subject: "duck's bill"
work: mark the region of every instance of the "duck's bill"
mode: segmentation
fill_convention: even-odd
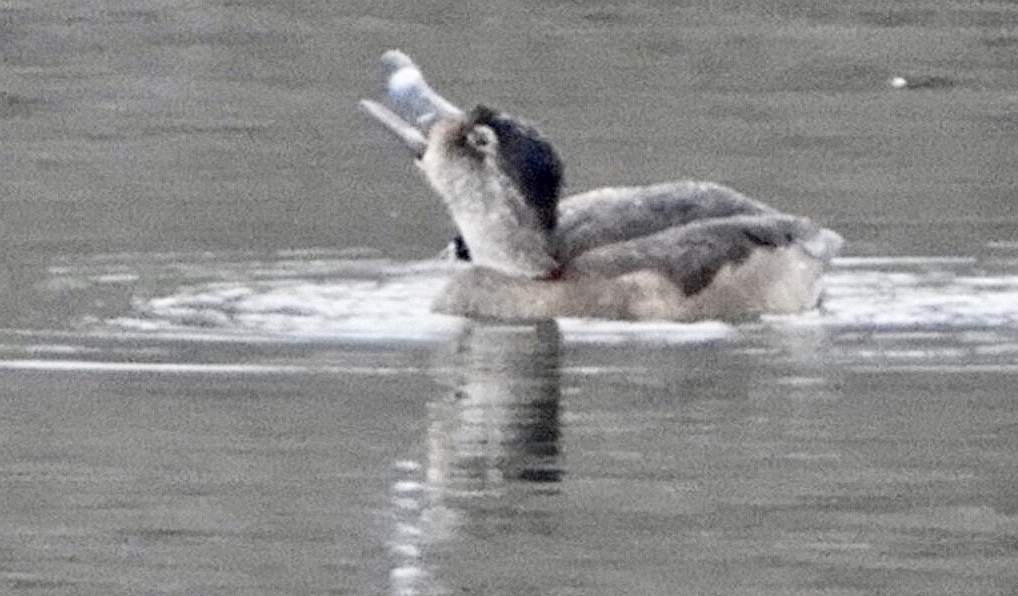
[[[364,111],[382,125],[399,140],[417,157],[422,156],[427,148],[427,140],[423,132],[412,125],[383,105],[372,100],[363,99],[358,103]]]
[[[397,138],[416,156],[422,156],[427,146],[427,134],[433,124],[442,119],[462,116],[463,111],[437,93],[428,85],[419,69],[408,56],[397,50],[391,50],[382,55],[383,70],[386,77],[387,105],[368,99],[360,100],[361,108]]]

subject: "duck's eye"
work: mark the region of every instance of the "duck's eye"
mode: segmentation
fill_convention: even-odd
[[[482,125],[476,126],[468,133],[467,138],[468,143],[477,150],[488,152],[492,150],[496,143],[495,133],[490,127]]]

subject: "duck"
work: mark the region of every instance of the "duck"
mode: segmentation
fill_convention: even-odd
[[[787,214],[718,183],[682,180],[642,186],[606,187],[563,197],[564,164],[550,141],[531,122],[482,104],[466,112],[433,91],[414,62],[401,51],[391,50],[382,56],[391,108],[374,100],[361,100],[361,107],[409,149],[425,179],[443,202],[460,233],[458,255],[469,260],[458,267],[432,305],[433,312],[483,319],[532,321],[564,317],[633,320],[696,321],[710,319],[740,321],[768,314],[791,314],[815,309],[821,301],[823,273],[844,243],[841,235],[804,217]]]

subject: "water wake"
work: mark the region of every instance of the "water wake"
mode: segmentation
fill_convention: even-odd
[[[436,262],[403,263],[380,260],[339,260],[328,265],[318,262],[301,267],[290,261],[206,271],[160,295],[134,297],[132,311],[102,322],[107,328],[153,332],[194,329],[215,332],[283,336],[313,339],[392,341],[440,341],[458,332],[459,319],[431,313],[427,308],[449,274],[447,264]],[[1005,263],[989,264],[970,258],[893,257],[839,259],[827,275],[824,305],[819,311],[793,316],[765,317],[764,324],[817,326],[834,330],[869,330],[878,331],[976,329],[1018,326],[1018,274]],[[696,342],[723,338],[736,331],[736,327],[716,322],[681,324],[665,322],[631,322],[564,320],[560,322],[567,342],[663,341],[668,342]]]

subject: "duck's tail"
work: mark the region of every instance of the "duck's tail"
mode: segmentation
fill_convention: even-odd
[[[816,234],[811,237],[801,240],[800,245],[807,254],[826,263],[830,262],[837,255],[844,244],[844,238],[832,230],[825,228],[820,228]]]

